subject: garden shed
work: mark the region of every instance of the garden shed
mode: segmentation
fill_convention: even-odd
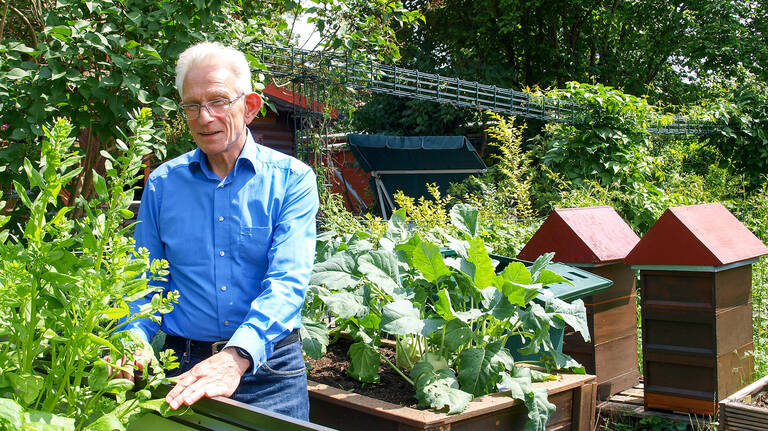
[[[404,191],[408,196],[417,198],[428,195],[426,184],[434,183],[442,190],[447,190],[451,182],[460,182],[471,175],[486,172],[486,166],[469,140],[463,136],[397,136],[350,134],[347,138],[347,142],[363,170],[371,175],[370,181],[371,187],[381,208],[382,216],[387,219],[394,209],[394,193],[399,190]]]

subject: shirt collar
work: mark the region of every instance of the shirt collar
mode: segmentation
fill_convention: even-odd
[[[250,129],[246,127],[246,138],[244,146],[239,156],[231,173],[233,177],[237,175],[237,170],[250,166],[254,173],[257,165],[256,162],[259,157],[260,151],[259,147],[254,140],[252,135]],[[208,178],[220,180],[214,173],[210,171],[206,163],[207,157],[198,146],[192,154],[189,166],[191,170],[194,167],[201,170]]]

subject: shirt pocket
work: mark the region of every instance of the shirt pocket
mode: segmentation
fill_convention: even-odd
[[[256,265],[255,269],[262,273],[266,270],[268,259],[268,253],[272,243],[272,231],[271,227],[242,227],[239,234],[238,246],[239,256],[242,262],[247,264]]]

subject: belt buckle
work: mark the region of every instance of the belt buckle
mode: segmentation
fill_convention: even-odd
[[[218,342],[213,342],[211,345],[212,355],[218,354],[220,346],[227,345],[225,344],[229,341],[216,341]]]

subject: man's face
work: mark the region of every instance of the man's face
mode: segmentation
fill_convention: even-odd
[[[253,119],[252,109],[248,101],[258,95],[252,94],[240,98],[230,105],[226,113],[220,115],[212,114],[205,108],[201,106],[199,118],[187,121],[191,133],[196,143],[207,156],[229,155],[237,158],[245,141],[245,124]],[[182,103],[192,103],[203,104],[218,99],[231,100],[241,95],[236,91],[235,77],[228,67],[222,65],[222,61],[209,61],[191,67],[184,80]]]

